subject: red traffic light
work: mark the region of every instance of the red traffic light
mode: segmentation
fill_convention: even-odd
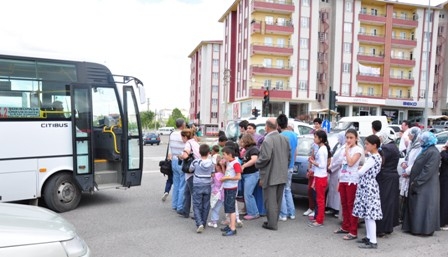
[[[264,91],[264,96],[269,96],[269,91],[267,90]]]

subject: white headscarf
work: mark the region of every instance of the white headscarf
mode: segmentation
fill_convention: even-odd
[[[382,145],[387,144],[393,141],[389,136],[389,131],[388,131],[385,129],[381,130],[378,134],[378,135],[381,141]]]

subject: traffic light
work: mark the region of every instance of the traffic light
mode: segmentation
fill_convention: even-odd
[[[265,106],[269,104],[269,89],[268,89],[264,91],[264,98],[263,103]]]
[[[336,96],[339,94],[335,93],[337,92],[332,90],[330,91],[329,104],[329,109],[331,110],[335,110],[337,107],[337,101]]]
[[[252,108],[252,115],[257,118],[259,115],[259,111],[261,110],[256,109],[256,108],[255,106],[253,110]]]

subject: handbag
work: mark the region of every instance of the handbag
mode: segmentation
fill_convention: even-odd
[[[169,141],[168,139],[168,142],[165,159],[159,162],[160,172],[165,175],[172,176],[173,173],[171,163],[172,165],[172,161],[169,159],[168,159]]]
[[[183,160],[182,165],[182,171],[185,173],[191,173],[190,171],[190,167],[195,158],[194,157],[193,152],[191,152],[186,159]]]

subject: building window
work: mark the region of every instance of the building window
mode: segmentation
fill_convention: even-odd
[[[345,10],[347,13],[351,13],[352,11],[352,2],[346,2],[345,9]]]
[[[267,46],[272,46],[273,42],[272,38],[270,37],[265,37],[264,40],[264,44]]]
[[[342,95],[349,95],[350,89],[350,84],[344,83],[346,84],[342,84]]]
[[[220,45],[216,44],[214,44],[213,47],[213,51],[215,52],[219,52],[220,50]]]
[[[300,38],[300,48],[303,49],[308,49],[308,42],[309,42],[308,38]]]
[[[274,23],[274,18],[271,16],[266,16],[265,19],[265,23],[269,25],[273,25]]]
[[[280,47],[284,47],[285,45],[285,40],[283,38],[279,38],[278,40],[277,38],[277,46]]]
[[[353,32],[352,31],[352,23],[345,22],[344,25],[344,32],[349,33]]]
[[[351,43],[345,42],[344,43],[344,52],[347,53],[351,53]]]
[[[346,73],[350,73],[351,64],[349,63],[343,63],[343,72]]]
[[[299,62],[300,71],[301,70],[308,70],[308,60],[304,59],[300,59]]]
[[[276,59],[276,64],[277,68],[284,68],[284,60],[280,59],[278,59],[277,61]]]
[[[374,96],[374,88],[369,87],[368,90],[368,96]]]
[[[302,0],[302,6],[309,6],[310,2],[310,0]]]
[[[279,90],[283,90],[283,81],[276,81],[276,83],[275,88]]]
[[[213,66],[219,66],[219,59],[213,59]]]
[[[218,86],[216,85],[212,85],[212,92],[216,93],[217,91],[218,93]]]
[[[211,104],[214,105],[218,105],[218,99],[214,98],[212,98],[212,100]]]
[[[309,26],[309,18],[307,17],[301,17],[300,19],[301,25],[299,25],[303,28],[308,28]]]
[[[217,118],[218,116],[217,112],[211,112],[211,118]]]
[[[378,15],[378,10],[374,8],[372,8],[371,11],[371,15],[376,16]]]
[[[267,88],[271,88],[271,80],[265,80],[264,83],[264,87]]]
[[[212,78],[215,79],[219,79],[219,73],[217,72],[212,72]]]
[[[308,88],[308,82],[305,80],[300,80],[299,83],[299,90],[307,90]]]
[[[272,59],[266,58],[265,58],[263,62],[263,66],[266,67],[272,67]]]
[[[406,32],[400,32],[400,39],[406,39]]]

